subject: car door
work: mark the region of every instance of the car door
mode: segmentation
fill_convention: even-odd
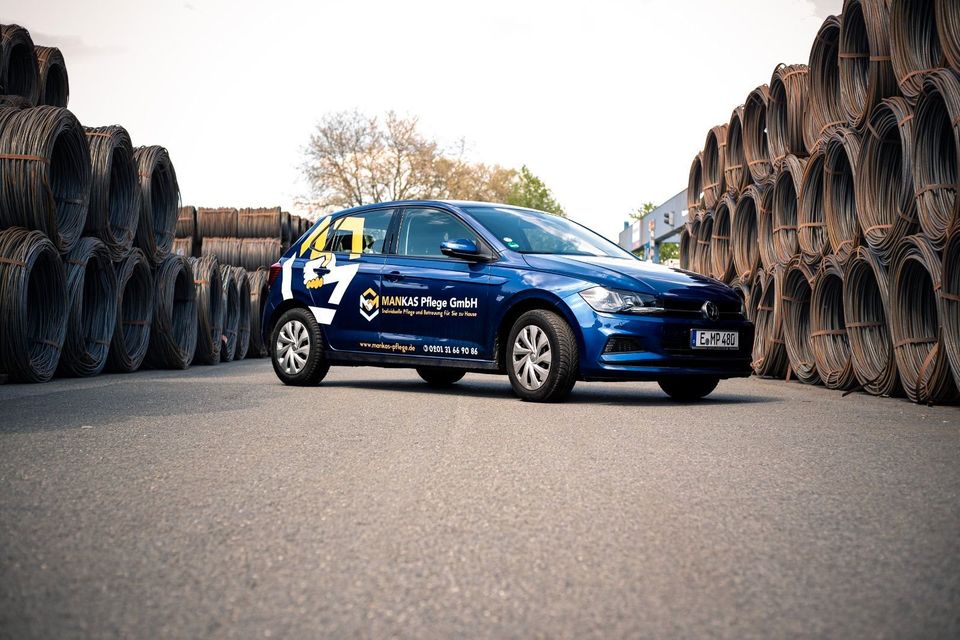
[[[379,344],[380,320],[378,305],[381,273],[385,260],[385,253],[396,210],[388,208],[347,214],[334,218],[328,223],[320,225],[305,242],[305,260],[302,271],[303,285],[314,302],[313,312],[323,326],[328,348],[341,351],[375,352]]]
[[[401,355],[429,356],[451,359],[493,360],[492,346],[485,339],[491,283],[486,263],[448,257],[441,253],[441,243],[448,240],[470,239],[482,246],[481,237],[451,213],[434,207],[405,208],[401,213],[393,248],[385,262],[380,290],[381,336],[384,343],[397,345],[397,353]]]

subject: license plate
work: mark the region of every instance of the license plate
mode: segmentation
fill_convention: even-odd
[[[691,330],[691,348],[696,349],[739,349],[739,337],[738,332],[732,331],[721,331]]]

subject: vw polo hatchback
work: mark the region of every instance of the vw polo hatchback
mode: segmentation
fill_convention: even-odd
[[[277,376],[287,385],[317,385],[333,365],[415,368],[426,384],[448,387],[470,372],[506,373],[517,396],[528,401],[556,401],[565,398],[577,381],[655,381],[675,400],[695,400],[710,394],[722,379],[749,376],[754,327],[745,317],[741,299],[732,289],[717,281],[681,270],[645,263],[594,232],[565,218],[513,206],[463,202],[411,201],[363,206],[323,217],[271,269],[271,291],[261,323]]]

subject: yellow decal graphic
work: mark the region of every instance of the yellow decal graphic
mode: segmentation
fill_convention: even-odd
[[[379,315],[379,294],[372,288],[368,288],[360,297],[360,313],[367,321],[371,321]]]

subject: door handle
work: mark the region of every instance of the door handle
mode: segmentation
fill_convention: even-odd
[[[387,281],[392,282],[396,282],[402,279],[403,275],[398,271],[394,271],[389,273],[384,276]]]

